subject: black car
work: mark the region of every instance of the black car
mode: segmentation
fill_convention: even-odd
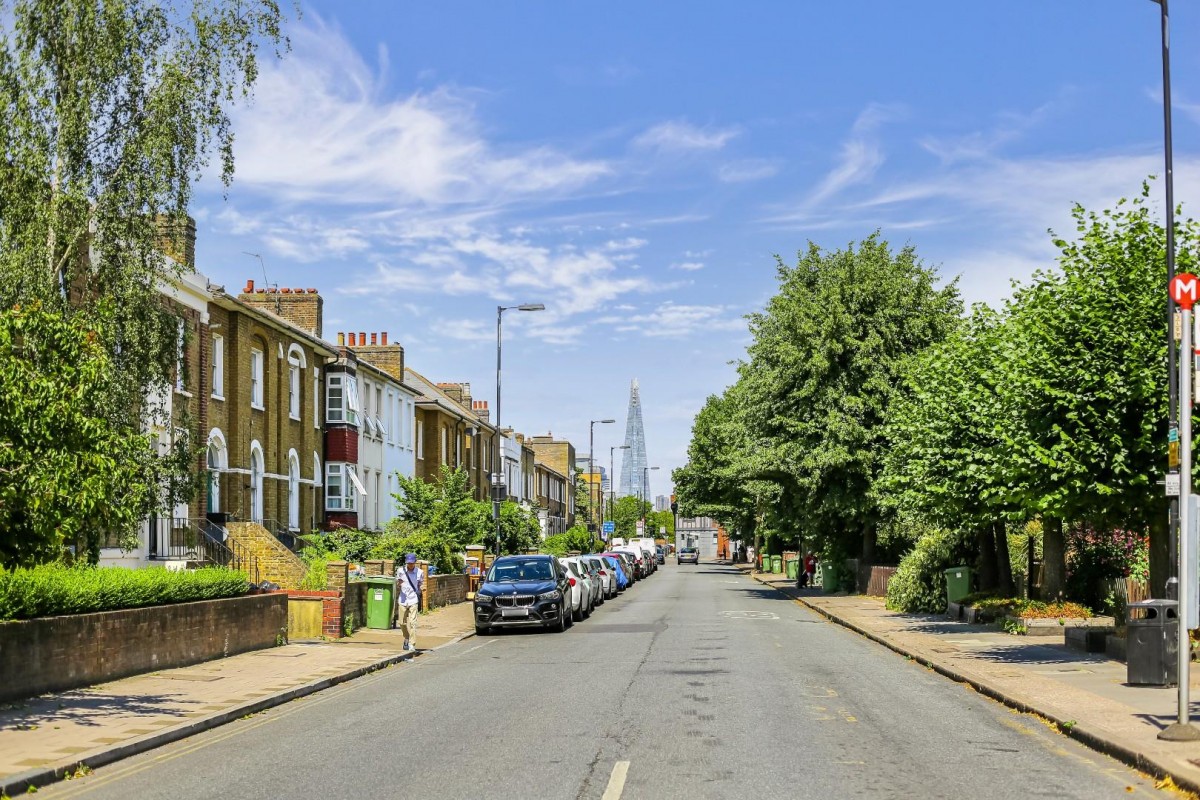
[[[569,577],[556,558],[550,555],[502,556],[492,564],[474,597],[475,626],[477,634],[486,634],[491,628],[514,627],[547,627],[557,632],[562,632],[569,623],[570,613],[564,602],[569,588]]]
[[[665,549],[661,546],[656,546],[655,555],[655,560],[657,564],[665,564]]]

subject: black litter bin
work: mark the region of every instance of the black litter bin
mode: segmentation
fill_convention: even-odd
[[[1178,672],[1178,603],[1174,600],[1153,599],[1127,604],[1127,682],[1132,685],[1146,685],[1167,686],[1176,684]]]

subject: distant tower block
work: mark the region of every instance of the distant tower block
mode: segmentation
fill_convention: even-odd
[[[638,379],[634,378],[631,384],[630,397],[628,409],[625,443],[630,449],[624,450],[619,485],[619,496],[637,496],[646,491],[643,486],[645,474],[644,470],[648,466]]]

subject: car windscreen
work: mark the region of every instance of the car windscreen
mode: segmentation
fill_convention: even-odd
[[[686,548],[686,547],[681,550],[681,553],[686,554],[692,554],[698,552],[697,548]]]
[[[544,559],[531,559],[518,561],[507,561],[493,564],[487,575],[487,582],[494,582],[545,581],[553,580],[552,570],[549,562]]]

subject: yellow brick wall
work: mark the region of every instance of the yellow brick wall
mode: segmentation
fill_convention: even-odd
[[[285,589],[298,589],[307,574],[307,569],[303,561],[283,545],[263,526],[249,522],[233,522],[228,525],[229,537],[247,550],[257,559],[260,580],[267,580],[275,583]]]

